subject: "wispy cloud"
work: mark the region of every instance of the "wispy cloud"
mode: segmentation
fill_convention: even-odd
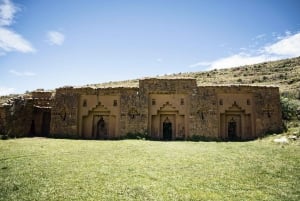
[[[204,66],[210,66],[211,64],[211,62],[202,61],[204,62],[199,62],[191,65],[188,67],[195,68],[193,67]]]
[[[248,52],[242,51],[236,54],[231,55],[227,57],[217,59],[213,61],[201,61],[191,65],[188,67],[196,67],[201,66],[207,69],[214,69],[227,68],[258,63],[267,61],[271,61],[281,59],[300,56],[300,33],[291,34],[288,30],[285,34],[285,37],[282,37],[275,42],[271,44],[263,46],[263,47],[256,50],[249,50]],[[258,38],[265,37],[265,36],[259,34]]]
[[[263,39],[262,38],[266,37],[266,34],[260,34],[256,36],[251,40]]]
[[[25,71],[27,72],[20,72],[15,70],[11,70],[8,72],[16,76],[35,76],[36,74],[37,73],[29,72]]]
[[[19,34],[12,30],[8,28],[13,22],[14,16],[20,9],[16,6],[9,0],[2,0],[4,1],[0,1],[0,55],[5,55],[6,52],[14,51],[26,53],[29,52],[34,52],[35,50],[31,44]]]
[[[61,33],[57,31],[49,31],[47,34],[47,40],[50,45],[58,45],[58,46],[62,45],[65,39],[65,38],[64,34]]]
[[[25,53],[29,52],[33,52],[35,51],[31,44],[20,35],[13,31],[6,28],[4,28],[0,27],[0,50],[1,48],[4,52],[17,51]]]
[[[8,95],[11,94],[15,93],[16,90],[13,88],[6,87],[4,86],[0,86],[0,96]]]

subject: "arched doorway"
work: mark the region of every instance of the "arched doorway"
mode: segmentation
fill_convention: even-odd
[[[105,122],[102,116],[101,116],[98,122],[97,121],[97,125],[96,138],[99,139],[107,139],[107,127]]]
[[[166,140],[172,140],[172,124],[168,118],[168,117],[164,120],[163,125],[163,139]]]

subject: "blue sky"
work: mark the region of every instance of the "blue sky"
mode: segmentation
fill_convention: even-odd
[[[167,0],[139,0],[135,1],[113,0],[0,0],[0,95],[30,91],[40,88],[51,89],[67,85],[80,85],[138,78],[181,72],[200,71],[219,68],[224,68],[260,62],[300,56],[300,1],[296,0]]]

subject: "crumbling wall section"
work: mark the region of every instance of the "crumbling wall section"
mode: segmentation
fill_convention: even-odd
[[[60,88],[56,89],[54,100],[52,104],[51,117],[50,132],[50,136],[57,137],[59,137],[78,138],[77,119],[78,106],[78,102],[80,94],[80,89],[78,89],[71,87],[62,87],[64,88]]]
[[[8,111],[7,113],[8,110],[6,106],[2,105],[0,105],[0,135],[7,135],[7,131],[6,133],[7,127],[7,115]]]
[[[2,113],[1,118],[3,118],[3,123],[4,121],[5,128],[2,129],[5,135],[9,137],[25,137],[29,136],[31,123],[32,119],[33,109],[33,100],[31,99],[25,99],[25,98],[20,96],[20,97],[15,98],[11,99],[7,102],[2,105]]]

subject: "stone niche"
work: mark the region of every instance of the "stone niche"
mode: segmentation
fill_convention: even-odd
[[[148,126],[149,124],[150,136],[154,139],[165,140],[186,139],[188,131],[188,124],[187,120],[188,112],[188,106],[189,100],[187,94],[150,94],[148,103],[149,103],[148,109],[149,111]]]
[[[233,94],[219,94],[218,97],[219,116],[220,120],[219,129],[220,138],[232,140],[248,139],[252,139],[255,135],[255,127],[253,109],[253,105],[252,94],[237,94],[231,93]]]
[[[116,95],[81,95],[80,98],[78,126],[81,138],[96,139],[113,139],[119,137],[119,132],[120,128],[119,124],[120,120],[120,96]]]

